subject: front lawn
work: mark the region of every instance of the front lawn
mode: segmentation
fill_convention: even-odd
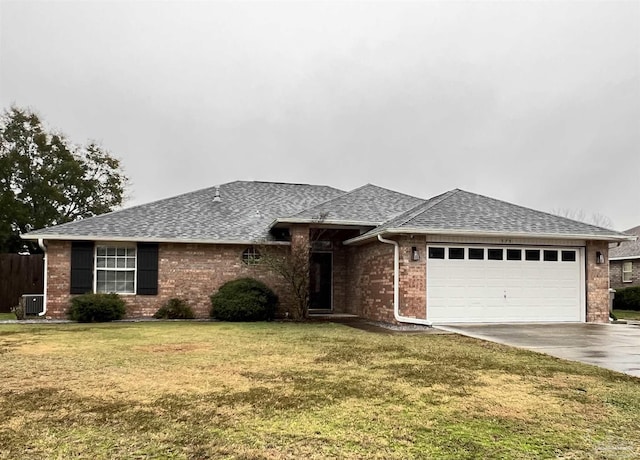
[[[613,312],[617,319],[632,320],[640,320],[640,311],[628,310],[613,310]]]
[[[249,323],[147,323],[32,325],[0,325],[0,382],[0,458],[42,459],[47,458],[236,458],[240,459],[321,458],[638,458],[640,454],[640,380],[621,374],[454,335],[379,335],[333,324]]]

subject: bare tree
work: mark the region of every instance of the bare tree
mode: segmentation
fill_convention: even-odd
[[[601,227],[609,229],[613,228],[613,222],[609,217],[598,213],[593,213],[589,215],[583,210],[574,210],[566,208],[554,208],[552,211],[553,214],[563,217]]]
[[[313,229],[310,224],[308,238],[292,238],[291,244],[288,249],[265,244],[260,246],[261,257],[259,262],[281,277],[287,287],[294,304],[287,312],[289,317],[294,320],[301,320],[306,318],[308,314],[310,303],[309,287],[310,283],[310,268],[313,243],[319,240],[324,233],[322,229]],[[326,213],[320,215],[313,220],[312,224],[318,224],[325,220]]]
[[[295,320],[300,320],[306,318],[309,306],[309,270],[311,247],[310,243],[299,243],[291,245],[289,248],[276,247],[264,245],[260,248],[261,256],[260,263],[264,265],[281,277],[287,287],[288,291],[294,302],[293,306],[287,310],[287,316]]]

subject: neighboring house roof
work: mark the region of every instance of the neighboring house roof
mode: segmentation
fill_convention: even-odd
[[[640,238],[639,238],[634,241],[622,241],[618,247],[610,248],[609,253],[609,260],[614,260],[633,259],[640,258]],[[640,225],[625,231],[624,233],[640,237]]]
[[[456,233],[460,234],[489,235],[530,236],[554,238],[570,238],[616,240],[624,239],[625,235],[621,233],[547,213],[538,211],[499,200],[456,189],[430,199],[411,210],[358,237],[351,239],[345,243],[355,243],[387,233],[446,234]]]
[[[236,181],[219,186],[220,201],[215,201],[217,187],[208,188],[110,213],[27,233],[26,238],[115,240],[126,241],[164,241],[223,242],[248,242],[273,239],[269,233],[269,224],[277,217],[295,214],[302,210],[341,195],[346,192],[327,186],[245,181]]]
[[[434,234],[435,233],[593,239],[620,241],[632,238],[621,233],[515,205],[502,201],[456,189],[430,199],[424,200],[369,184],[348,193],[328,186],[244,181],[237,181],[130,208],[31,232],[22,237],[29,239],[41,238],[63,240],[132,241],[226,243],[248,243],[275,240],[268,230],[279,223],[314,222],[375,228],[345,243],[354,243],[384,234],[399,233]]]
[[[314,223],[372,226],[376,226],[424,202],[426,200],[370,184],[363,186],[290,216],[278,218],[274,224],[281,223]]]

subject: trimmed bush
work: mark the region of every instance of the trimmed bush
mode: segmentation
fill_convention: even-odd
[[[68,316],[72,320],[85,323],[94,322],[107,322],[122,319],[126,312],[125,302],[116,294],[87,294],[76,296],[71,299],[71,306],[68,312]]]
[[[278,302],[278,297],[272,290],[263,283],[257,280],[250,278],[242,278],[225,283],[218,291],[210,297],[212,306],[211,315],[213,318],[225,321],[260,321],[273,319]]]
[[[640,285],[632,287],[617,289],[615,295],[613,303],[613,309],[640,311]]]
[[[154,318],[159,319],[192,319],[196,317],[192,309],[184,300],[177,298],[172,298],[153,315]]]

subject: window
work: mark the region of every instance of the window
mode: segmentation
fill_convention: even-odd
[[[622,280],[623,282],[628,283],[632,282],[632,262],[630,261],[628,262],[623,262],[622,267]]]
[[[255,265],[259,264],[261,256],[259,251],[255,247],[251,247],[244,250],[242,254],[242,259],[245,264],[250,265]]]
[[[544,261],[554,261],[552,262],[558,261],[558,251],[556,250],[544,250]]]
[[[97,246],[96,249],[95,265],[96,269],[96,282],[95,291],[99,293],[108,293],[131,294],[135,294],[136,264],[136,250],[135,246]]]
[[[464,259],[464,248],[449,248],[449,259]]]
[[[488,260],[503,260],[503,249],[495,249],[489,248],[488,251]]]
[[[561,260],[564,262],[572,262],[576,261],[576,253],[575,251],[567,250],[563,250],[561,253]]]
[[[429,247],[428,254],[429,252],[428,257],[431,259],[444,259],[445,257],[445,249],[441,247]]]
[[[507,249],[507,260],[521,260],[522,258],[522,251],[519,249]]]
[[[471,260],[484,260],[484,249],[482,248],[469,248],[468,258]]]
[[[531,250],[527,249],[526,251],[525,249],[525,260],[530,261],[539,261],[540,259],[540,250]]]

